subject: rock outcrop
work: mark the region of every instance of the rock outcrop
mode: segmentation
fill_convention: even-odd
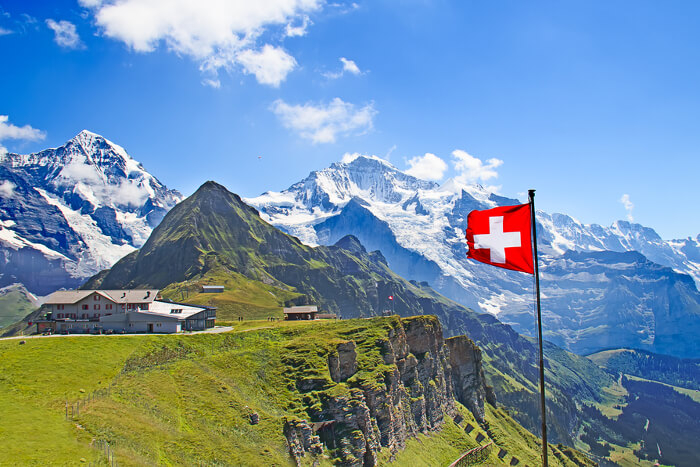
[[[334,382],[346,381],[319,395],[320,403],[308,408],[310,420],[317,420],[311,426],[332,426],[332,434],[328,427],[319,431],[325,444],[340,449],[340,459],[343,465],[358,466],[376,466],[378,452],[386,446],[392,453],[404,449],[407,438],[441,428],[447,416],[456,415],[449,351],[444,339],[440,322],[433,316],[421,316],[397,320],[385,337],[377,340],[373,347],[380,352],[383,363],[373,368],[358,368],[355,342],[350,341],[338,344],[329,351],[328,361],[331,378]],[[302,454],[297,433],[296,438],[287,436],[291,452]],[[296,431],[285,428],[285,433],[296,434]]]
[[[328,358],[329,364],[329,370],[333,381],[337,383],[346,380],[357,372],[356,350],[356,344],[352,341],[348,341],[337,344],[335,352],[330,353]]]
[[[291,455],[299,466],[300,460],[307,451],[313,454],[321,454],[323,449],[318,436],[314,434],[312,429],[305,420],[293,419],[285,419],[283,431],[288,443]]]
[[[486,385],[482,364],[481,350],[475,343],[465,336],[455,336],[445,341],[449,351],[451,372],[455,398],[472,412],[475,417],[479,422],[483,422],[485,417],[484,402],[488,402],[495,405],[495,396],[492,389]]]

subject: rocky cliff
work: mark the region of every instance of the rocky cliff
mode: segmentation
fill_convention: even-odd
[[[445,341],[440,323],[434,315],[397,319],[394,326],[369,345],[380,352],[382,363],[372,368],[363,368],[362,362],[357,361],[357,347],[362,346],[367,351],[367,342],[344,341],[335,343],[328,351],[327,359],[330,378],[334,383],[315,398],[308,398],[317,402],[307,407],[308,420],[292,419],[286,421],[284,429],[292,455],[298,462],[305,452],[318,453],[323,446],[334,451],[344,465],[361,466],[376,466],[378,452],[386,446],[393,454],[403,449],[408,438],[440,429],[448,416],[452,417],[456,414],[455,401],[463,402],[473,413],[478,420],[484,420],[484,405],[488,391],[481,366],[480,350],[470,340],[462,336]],[[296,382],[296,386],[312,390],[308,379]]]

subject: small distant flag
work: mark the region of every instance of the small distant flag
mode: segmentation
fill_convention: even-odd
[[[393,301],[394,298],[393,295],[389,295],[388,298],[388,299]]]

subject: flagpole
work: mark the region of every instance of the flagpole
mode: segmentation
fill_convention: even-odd
[[[547,434],[545,407],[544,361],[543,354],[541,315],[539,278],[536,228],[536,219],[534,201],[535,193],[535,189],[528,190],[531,215],[532,234],[533,240],[534,266],[536,290],[537,318],[538,328],[539,355],[540,377],[540,391],[542,443],[542,459],[544,467],[548,467]]]

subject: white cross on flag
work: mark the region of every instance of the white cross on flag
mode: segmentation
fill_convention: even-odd
[[[468,214],[466,236],[469,249],[467,256],[472,259],[499,267],[534,274],[533,259],[531,240],[531,212],[529,204],[499,207],[487,210],[473,211]]]

